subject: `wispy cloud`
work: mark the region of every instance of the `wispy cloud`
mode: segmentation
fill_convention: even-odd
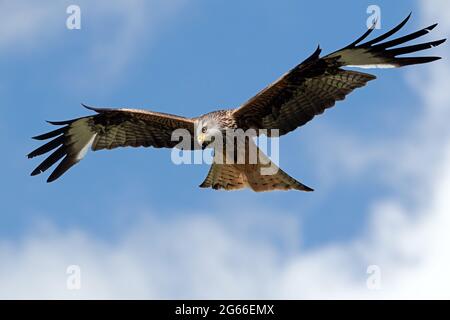
[[[269,289],[273,284],[273,277],[278,269],[279,248],[274,241],[291,243],[296,237],[296,230],[291,227],[296,222],[287,220],[279,222],[269,216],[264,218],[228,216],[228,219],[212,218],[205,214],[186,214],[184,218],[180,217],[163,219],[160,215],[147,214],[138,224],[130,228],[116,244],[104,243],[100,240],[81,232],[75,231],[64,234],[49,227],[41,228],[40,233],[25,239],[20,245],[3,243],[0,247],[0,258],[2,262],[0,269],[0,298],[139,298],[240,297],[270,295]],[[81,269],[81,291],[71,291],[66,288],[66,268],[70,265],[79,265]],[[263,236],[254,236],[262,231],[257,228],[269,228],[269,237],[265,231]],[[250,227],[244,232],[240,229],[243,225]],[[266,223],[268,217],[271,221],[270,226]]]
[[[387,138],[385,135],[369,138],[356,132],[345,132],[324,126],[320,126],[314,134],[315,138],[314,145],[319,141],[323,147],[319,149],[312,149],[322,176],[326,180],[343,177],[364,177],[372,171],[377,170],[379,179],[390,185],[401,186],[404,191],[423,192],[425,187],[430,188],[427,184],[418,184],[413,188],[409,188],[413,181],[420,180],[424,183],[431,176],[439,173],[435,171],[437,165],[431,166],[431,162],[436,165],[445,150],[443,146],[450,138],[450,132],[447,121],[450,115],[449,100],[450,102],[450,92],[446,89],[449,85],[450,73],[448,58],[450,51],[447,44],[441,47],[435,48],[432,54],[443,57],[444,59],[420,69],[419,73],[415,68],[405,69],[406,81],[420,100],[420,106],[414,116],[394,119],[404,125],[405,121],[409,122],[404,131],[398,135]],[[429,1],[429,5],[421,3],[421,8],[423,24],[428,24],[432,21],[439,21],[439,26],[433,32],[433,37],[437,39],[448,37],[450,29],[447,24],[448,14],[439,12],[448,6],[447,2],[438,1]],[[334,157],[323,156],[322,150],[325,150]]]
[[[85,43],[80,47],[74,47],[78,58],[62,68],[60,72],[70,78],[62,79],[73,87],[87,89],[95,83],[110,83],[123,77],[123,73],[136,57],[137,52],[151,45],[161,32],[167,22],[173,18],[188,1],[183,0],[165,1],[161,0],[101,1],[94,2],[85,0],[81,0],[76,3],[81,9],[81,29],[69,31],[66,27],[66,20],[69,16],[66,12],[67,7],[74,4],[70,1],[61,1],[57,3],[50,0],[36,2],[28,1],[1,2],[0,10],[3,14],[0,23],[0,42],[1,54],[14,54],[29,55],[54,48],[58,46],[72,46],[71,42],[77,39],[68,35],[81,34]],[[96,75],[95,79],[86,76],[86,70]]]
[[[9,1],[1,3],[0,7],[2,14],[0,33],[0,46],[3,54],[9,50],[19,51],[34,48],[42,41],[49,41],[48,37],[53,37],[56,33],[47,28],[51,22],[58,18],[58,6],[56,6],[50,1],[33,2],[27,1]],[[57,31],[56,27],[53,31]]]

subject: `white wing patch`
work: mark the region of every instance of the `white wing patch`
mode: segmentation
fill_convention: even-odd
[[[87,153],[87,152],[92,145],[94,140],[97,135],[98,134],[94,134],[89,141],[80,151],[77,155],[77,160],[80,160],[84,158]]]
[[[369,64],[365,65],[347,65],[347,67],[353,67],[365,69],[373,69],[378,68],[382,69],[397,68],[398,66],[399,65],[391,64]]]
[[[97,134],[92,129],[88,122],[90,119],[84,118],[85,119],[80,119],[71,124],[67,134],[70,142],[70,148],[75,155],[77,160],[83,159],[86,154],[88,150],[92,145]]]
[[[329,56],[339,56],[339,61],[345,66],[350,67],[354,67],[366,69],[381,68],[396,68],[399,66],[391,62],[386,58],[381,56],[377,56],[365,49],[360,48],[358,49],[345,49],[334,54]]]

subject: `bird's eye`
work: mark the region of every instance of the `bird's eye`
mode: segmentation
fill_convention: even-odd
[[[201,130],[202,133],[206,133],[207,131],[207,127],[203,127]]]

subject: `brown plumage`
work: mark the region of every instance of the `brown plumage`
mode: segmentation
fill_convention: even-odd
[[[82,159],[89,147],[94,151],[128,146],[135,147],[175,148],[179,146],[179,141],[172,141],[172,133],[179,128],[190,135],[189,143],[183,145],[183,149],[192,149],[206,146],[214,132],[240,129],[244,130],[253,129],[259,134],[261,129],[278,129],[280,136],[293,131],[345,98],[353,90],[364,86],[376,77],[370,74],[341,69],[345,66],[368,68],[394,68],[435,61],[441,57],[398,57],[404,54],[413,53],[440,45],[445,39],[414,45],[399,47],[400,45],[425,35],[435,28],[436,24],[402,37],[383,42],[401,29],[409,19],[410,15],[393,29],[372,40],[362,43],[375,28],[369,29],[364,35],[348,46],[324,57],[320,57],[321,49],[317,49],[311,56],[270,85],[237,109],[216,111],[196,118],[188,118],[162,113],[132,109],[105,109],[86,107],[98,114],[68,121],[49,123],[64,126],[53,131],[33,138],[39,140],[54,139],[27,155],[32,158],[57,149],[33,171],[32,176],[44,172],[57,162],[63,159],[49,177],[48,182],[54,181],[71,167]],[[286,190],[293,189],[307,191],[313,190],[291,177],[272,163],[264,154],[260,153],[257,163],[246,162],[238,164],[219,163],[215,161],[201,187],[217,189],[233,190],[248,187],[255,191]],[[261,169],[268,167],[275,168],[271,175],[261,174]],[[215,150],[216,155],[227,152]],[[244,152],[250,145],[247,141]]]

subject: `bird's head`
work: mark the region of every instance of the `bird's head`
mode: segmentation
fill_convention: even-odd
[[[209,146],[213,142],[217,139],[222,137],[222,129],[218,121],[216,121],[213,117],[209,116],[204,116],[196,121],[195,131],[197,142],[201,145],[203,149]]]

